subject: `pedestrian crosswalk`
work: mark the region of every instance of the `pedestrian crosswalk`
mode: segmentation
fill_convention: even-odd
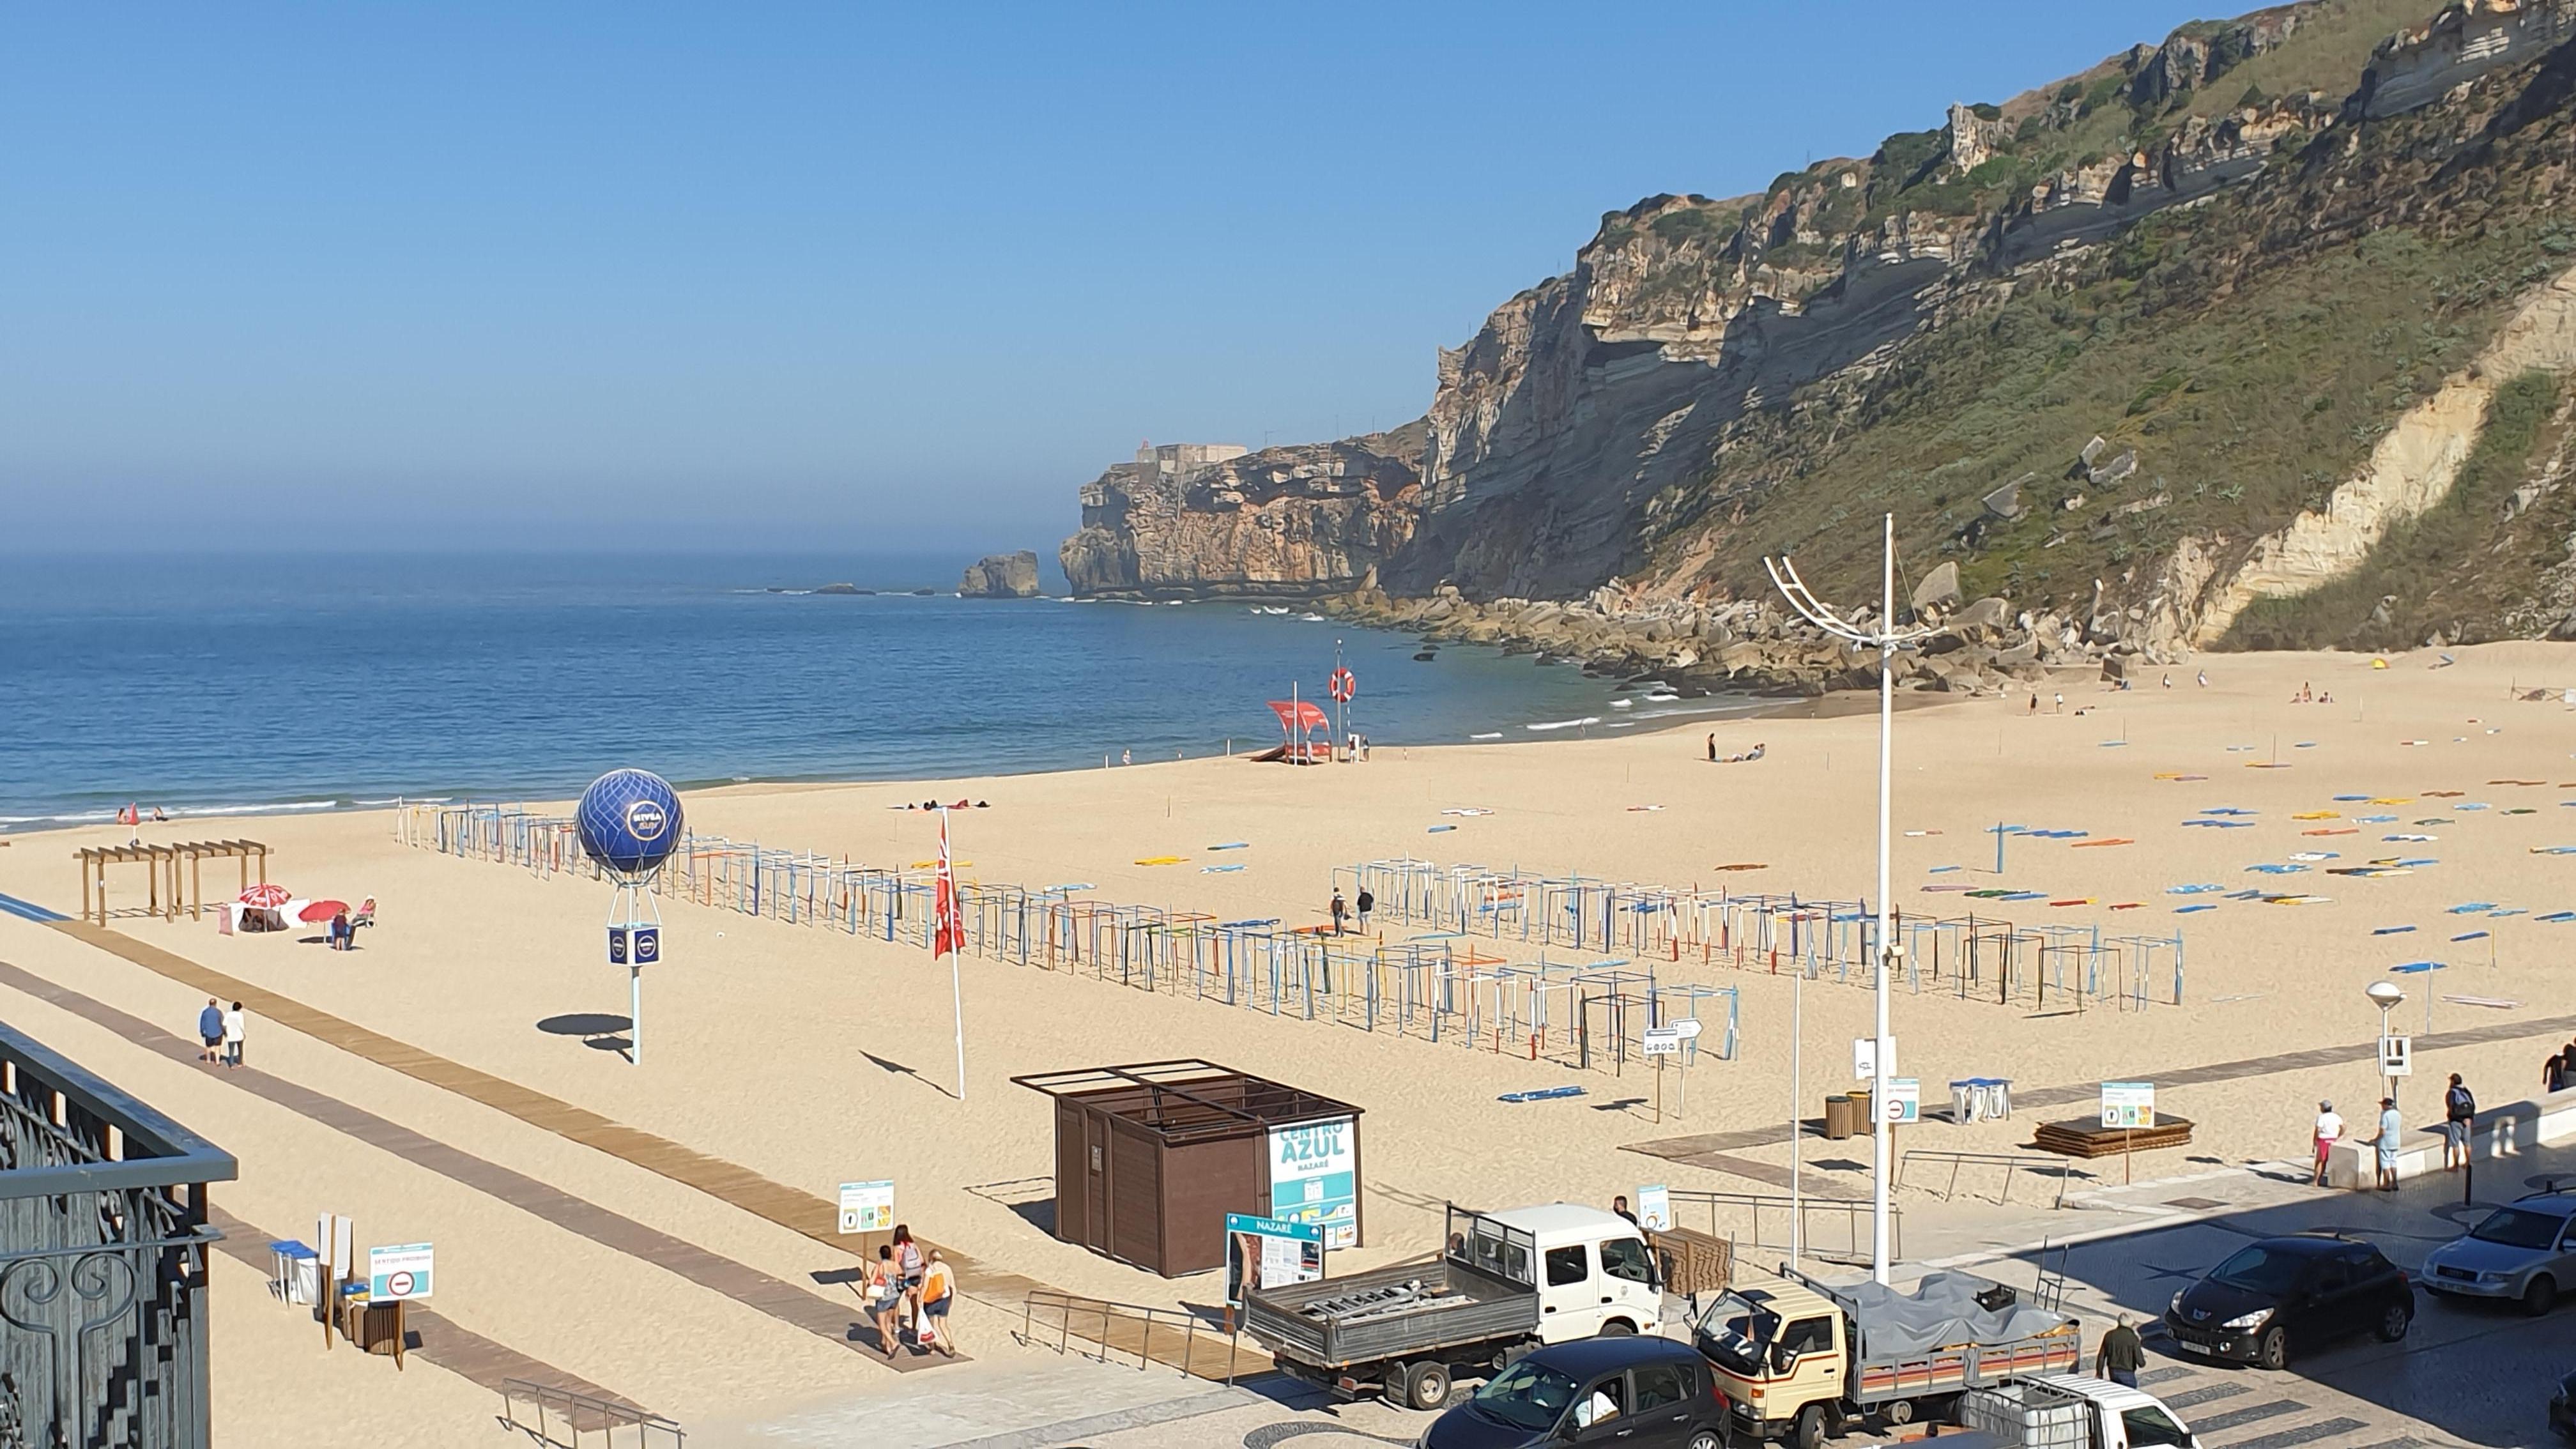
[[[2185,1365],[2171,1365],[2142,1372],[2139,1383],[2183,1418],[2205,1449],[2388,1449],[2422,1449],[2423,1441],[2405,1436],[2390,1437],[2390,1425],[2384,1421],[2375,1426],[2334,1406],[2318,1407],[2303,1397],[2286,1396],[2303,1391],[2312,1397],[2324,1397],[2312,1383],[2253,1370],[2222,1372]]]

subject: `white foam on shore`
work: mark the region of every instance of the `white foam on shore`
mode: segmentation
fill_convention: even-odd
[[[1602,723],[1599,716],[1586,716],[1578,719],[1526,724],[1524,728],[1531,731],[1550,731]]]
[[[191,818],[313,812],[344,808],[344,804],[367,805],[391,805],[395,800],[342,802],[338,800],[283,802],[255,804],[223,804],[164,806],[166,820],[152,821],[147,809],[143,824],[164,824]],[[0,831],[110,823],[116,822],[123,806],[87,811],[28,816],[0,816]],[[439,803],[425,797],[410,803]]]

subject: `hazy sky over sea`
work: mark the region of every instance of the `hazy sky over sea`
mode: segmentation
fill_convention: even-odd
[[[1074,489],[1141,439],[1293,442],[1396,425],[1428,405],[1436,347],[1464,342],[1494,305],[1565,266],[1604,213],[1660,191],[1736,194],[1825,155],[1867,153],[1886,132],[1936,126],[1950,100],[1998,100],[2191,19],[2192,5],[2132,0],[1550,6],[1298,3],[1259,6],[17,5],[0,34],[0,548],[414,547],[1051,548],[1075,523]]]

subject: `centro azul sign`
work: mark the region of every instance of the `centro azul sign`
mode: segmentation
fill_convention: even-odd
[[[1289,1222],[1315,1224],[1321,1229],[1325,1246],[1336,1250],[1358,1246],[1356,1119],[1347,1118],[1273,1129],[1268,1134],[1271,1217]]]

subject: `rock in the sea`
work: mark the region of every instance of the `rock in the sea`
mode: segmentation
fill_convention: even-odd
[[[1040,594],[1037,557],[1033,551],[1022,550],[1015,553],[990,555],[965,569],[958,590],[960,598],[1032,598]]]
[[[817,595],[838,596],[855,596],[874,592],[861,589],[853,583],[837,582],[816,587],[812,592]],[[781,592],[781,590],[772,590],[772,592]]]

